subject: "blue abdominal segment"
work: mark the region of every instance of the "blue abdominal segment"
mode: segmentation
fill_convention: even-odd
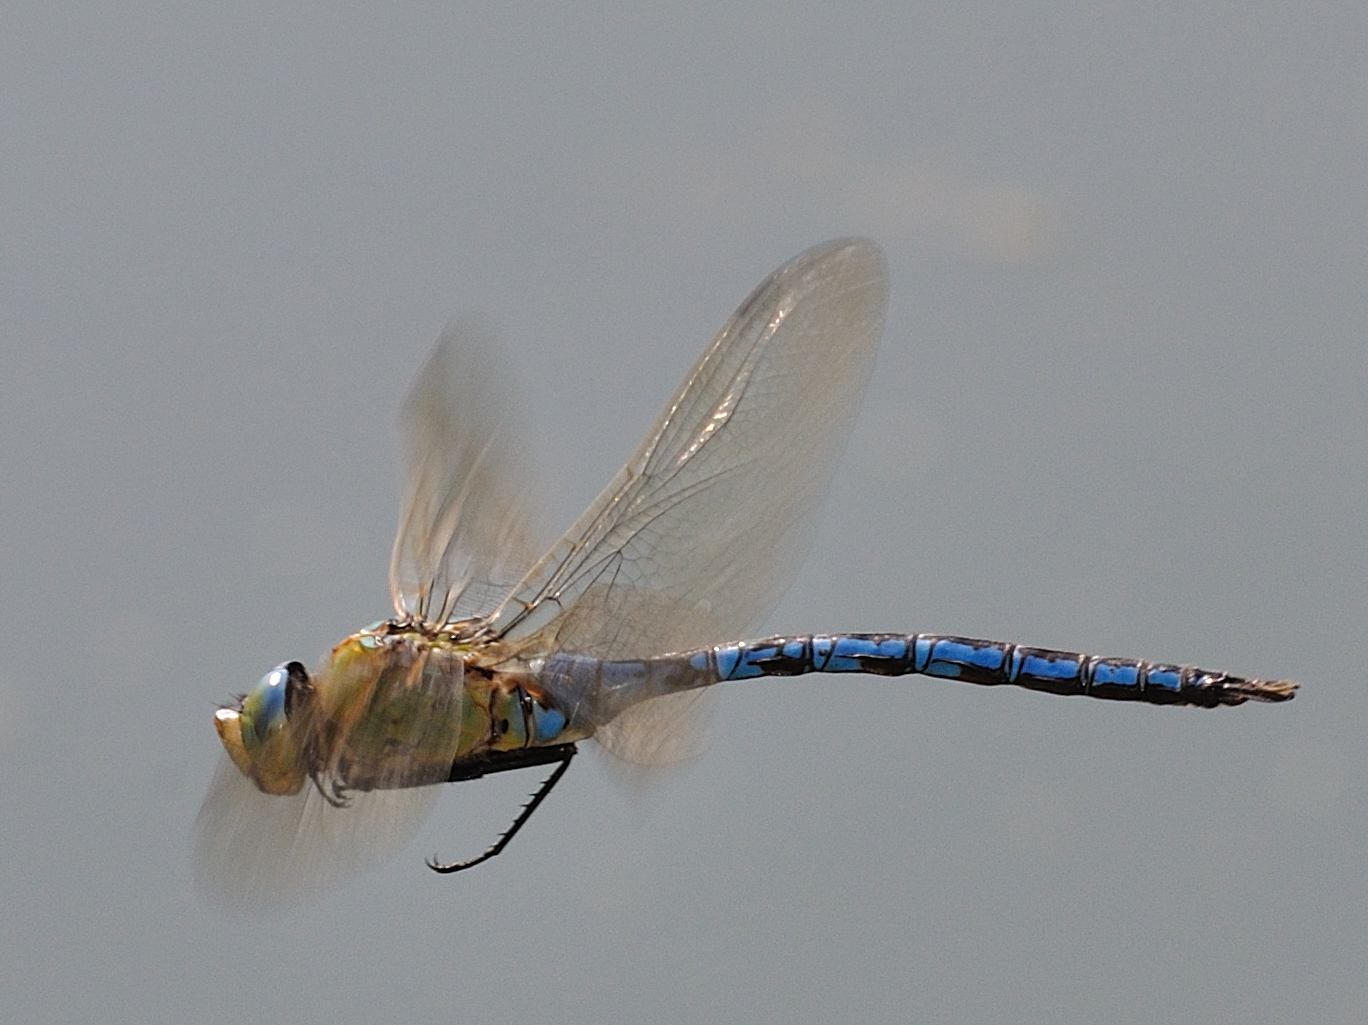
[[[782,636],[711,647],[639,661],[594,663],[599,680],[611,683],[620,703],[725,682],[820,673],[859,673],[888,676],[921,675],[986,686],[1009,685],[1053,694],[1206,707],[1240,704],[1248,700],[1281,701],[1291,697],[1296,687],[1286,682],[1249,679],[1195,667],[1092,655],[965,637],[925,634],[846,633]]]

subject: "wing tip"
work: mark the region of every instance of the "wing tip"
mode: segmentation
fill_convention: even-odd
[[[832,239],[808,248],[777,269],[755,291],[742,309],[758,297],[769,294],[774,287],[791,288],[801,292],[806,286],[815,282],[834,284],[842,292],[863,293],[870,309],[879,311],[877,319],[880,325],[887,305],[890,284],[887,261],[882,247],[876,242],[865,237],[851,236]]]
[[[828,240],[808,248],[793,259],[789,264],[823,263],[837,260],[855,263],[869,263],[881,273],[886,274],[887,263],[883,248],[874,240],[860,236],[845,236]]]

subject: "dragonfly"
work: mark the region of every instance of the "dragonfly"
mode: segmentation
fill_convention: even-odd
[[[402,415],[409,475],[389,572],[394,615],[347,636],[315,672],[295,660],[278,666],[213,717],[226,757],[197,820],[198,866],[212,887],[229,891],[322,883],[385,856],[403,843],[441,785],[534,766],[553,769],[496,843],[469,860],[427,862],[439,874],[463,871],[499,855],[563,778],[581,743],[591,739],[628,762],[663,763],[694,751],[697,701],[719,684],[809,674],[919,675],[984,686],[1009,685],[1050,694],[1207,708],[1292,699],[1298,685],[1155,661],[1097,656],[952,635],[894,632],[804,634],[748,639],[797,570],[806,531],[850,430],[884,327],[889,278],[881,248],[866,239],[840,239],[810,248],[775,271],[741,304],[687,375],[631,458],[560,540],[538,555],[516,446],[509,441],[495,346],[478,331],[449,327],[417,379]]]

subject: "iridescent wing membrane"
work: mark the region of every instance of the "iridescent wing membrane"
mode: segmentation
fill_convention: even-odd
[[[511,441],[510,393],[501,370],[498,348],[485,330],[470,321],[449,325],[418,375],[400,418],[406,446],[407,485],[389,569],[392,600],[399,618],[438,624],[487,612],[533,564],[537,550],[528,527],[526,496],[536,490]]]
[[[887,297],[887,273],[881,250],[866,240],[838,240],[810,249],[779,269],[753,292],[705,351],[628,463],[571,528],[488,618],[491,631],[531,653],[572,652],[600,658],[641,658],[724,641],[750,632],[782,594],[798,565],[807,525],[845,442],[881,336]],[[653,761],[672,758],[670,733],[662,726],[692,694],[644,702],[601,730],[597,737],[609,749],[632,760]]]

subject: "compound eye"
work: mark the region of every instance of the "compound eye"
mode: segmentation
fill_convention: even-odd
[[[287,667],[282,665],[273,669],[263,676],[246,701],[243,710],[251,722],[254,733],[261,739],[283,726],[287,717],[286,702],[289,689],[289,676]]]

